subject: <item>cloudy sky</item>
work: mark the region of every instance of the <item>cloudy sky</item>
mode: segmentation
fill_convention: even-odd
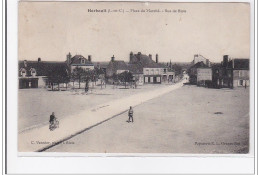
[[[85,56],[92,55],[93,61],[109,61],[111,56],[115,55],[116,59],[128,61],[130,50],[135,53],[140,52],[147,54],[152,54],[154,59],[157,52],[159,55],[159,61],[166,62],[170,60],[173,62],[181,62],[192,61],[194,54],[200,54],[214,62],[219,62],[225,54],[235,58],[250,58],[250,6],[246,3],[163,3],[121,2],[105,3],[101,2],[97,3],[89,2],[19,2],[19,42],[19,60],[36,60],[39,56],[45,61],[64,61],[68,52]],[[124,10],[125,13],[119,12],[107,13],[109,12],[88,12],[88,9]],[[132,9],[137,10],[145,9],[158,10],[162,12],[126,12]],[[173,11],[179,9],[185,11],[184,13],[165,12],[165,9]]]

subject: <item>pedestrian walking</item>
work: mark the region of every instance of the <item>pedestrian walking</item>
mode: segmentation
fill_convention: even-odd
[[[132,119],[132,122],[134,122],[133,117],[133,110],[131,105],[130,108],[128,112],[128,116],[129,116],[128,122],[131,122]]]

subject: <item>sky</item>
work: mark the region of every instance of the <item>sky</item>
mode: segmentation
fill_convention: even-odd
[[[229,55],[233,58],[250,58],[250,5],[247,3],[156,3],[134,2],[23,2],[19,1],[18,34],[18,60],[37,60],[38,56],[43,61],[66,61],[66,56],[69,52],[73,55],[80,54],[87,58],[88,55],[92,55],[92,60],[97,62],[102,61],[110,61],[112,55],[114,55],[116,60],[121,60],[128,61],[130,52],[141,52],[145,54],[151,54],[155,60],[155,54],[159,54],[159,62],[189,62],[193,60],[194,54],[200,54],[207,58],[212,62],[218,62],[222,61],[224,55]],[[143,9],[160,10],[160,12],[135,12]],[[89,12],[89,9],[94,10],[101,10],[106,9],[106,12]],[[108,10],[121,10],[117,12],[108,13]],[[173,12],[166,12],[165,9],[169,10]],[[178,13],[179,8],[182,12]]]

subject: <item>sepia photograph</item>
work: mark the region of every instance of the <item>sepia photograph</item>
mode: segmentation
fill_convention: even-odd
[[[17,148],[19,153],[39,152],[44,153],[69,153],[170,154],[248,154],[252,152],[250,138],[251,126],[250,97],[252,91],[250,77],[252,70],[250,66],[253,58],[250,52],[250,2],[221,3],[139,2],[72,2],[68,1],[52,2],[19,1],[18,6],[18,79],[18,105]]]

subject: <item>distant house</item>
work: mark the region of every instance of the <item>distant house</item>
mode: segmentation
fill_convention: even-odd
[[[192,65],[194,65],[200,62],[202,62],[209,67],[211,66],[211,64],[209,60],[210,59],[208,59],[203,56],[199,54],[195,54],[194,57],[193,62],[192,60]]]
[[[249,73],[250,75],[249,66],[249,59],[237,59],[239,58],[231,59],[227,56],[229,55],[224,55],[221,64],[216,64],[212,66],[212,73],[213,71],[212,80],[213,86],[217,88],[229,88],[240,87],[249,86]]]
[[[77,67],[83,68],[85,70],[93,70],[94,68],[94,64],[93,64],[91,59],[91,55],[88,55],[88,59],[87,59],[81,55],[76,55],[72,57],[71,56],[70,52],[67,56],[67,58],[66,62],[70,69],[70,72],[74,72],[72,71]]]
[[[170,80],[172,81],[174,78],[174,71],[171,71],[166,65],[162,64],[159,63],[158,54],[156,54],[156,61],[152,60],[152,55],[150,54],[149,56],[145,55],[140,52],[137,53],[139,54],[133,54],[131,51],[130,56],[129,64],[130,70],[135,75],[139,75],[139,77],[143,78],[143,81],[145,84],[150,83],[158,83],[167,82]],[[144,74],[143,75],[143,76],[140,75]]]
[[[250,83],[249,78],[250,73],[249,68],[249,59],[240,59],[236,58],[232,60],[233,77],[233,87],[249,86]]]
[[[207,80],[208,81],[212,81],[212,69],[208,66],[202,61],[200,62],[199,62],[189,68],[188,73],[190,78],[189,80],[191,84],[204,85],[206,85]]]
[[[56,70],[58,70],[62,73],[67,74],[69,70],[68,65],[64,62],[55,62],[45,61],[41,61],[41,58],[38,58],[38,61],[26,61],[28,60],[20,61],[18,63],[19,70],[18,73],[19,85],[19,89],[29,88],[33,88],[44,87],[49,84],[48,83],[48,75],[52,72]]]
[[[144,83],[143,68],[143,66],[142,65],[137,63],[138,64],[129,63],[128,66],[129,71],[131,72],[134,78],[133,78],[138,85],[143,85]]]
[[[120,60],[115,60],[114,54],[111,58],[111,60],[108,65],[106,69],[106,76],[111,77],[115,74],[119,74],[125,71],[129,71],[127,64],[124,61]]]
[[[223,60],[220,64],[213,64],[212,67],[212,73],[213,71],[212,79],[212,83],[213,87],[218,88],[233,88],[233,76],[232,67],[231,63],[228,58],[228,55],[224,55]]]
[[[106,78],[106,70],[108,66],[109,62],[93,62],[95,69],[96,70],[98,70],[98,74],[103,74]]]

